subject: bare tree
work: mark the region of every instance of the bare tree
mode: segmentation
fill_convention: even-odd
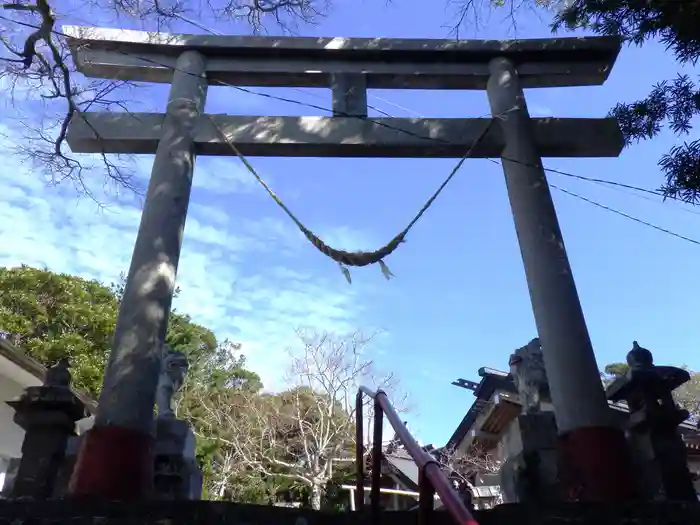
[[[477,449],[462,453],[452,448],[443,449],[439,455],[439,463],[447,475],[452,478],[462,480],[471,486],[473,479],[481,475],[498,473],[501,467],[502,462],[497,455],[491,452],[487,452]]]
[[[500,456],[500,445],[498,445],[495,453],[478,448],[473,448],[466,452],[461,452],[454,448],[447,448],[440,450],[437,456],[440,466],[453,483],[457,491],[464,495],[469,504],[473,503],[472,498],[474,494],[474,481],[484,475],[499,473],[502,463]],[[492,503],[497,504],[501,502],[499,498]]]
[[[116,25],[123,25],[125,21],[151,31],[167,30],[176,22],[191,25],[194,32],[218,32],[209,25],[244,21],[255,34],[273,28],[294,34],[301,24],[314,24],[329,12],[332,0],[208,0],[204,2],[188,0],[85,0],[77,4],[66,0],[9,0],[1,6],[4,13],[0,17],[0,85],[9,93],[18,114],[18,122],[8,137],[14,152],[33,165],[36,171],[43,173],[51,184],[68,181],[74,184],[80,192],[93,196],[94,185],[85,179],[90,173],[103,171],[106,182],[115,188],[142,192],[133,175],[135,166],[132,157],[102,154],[95,155],[74,155],[66,145],[66,134],[70,121],[82,112],[97,109],[101,111],[124,111],[145,96],[133,97],[136,84],[118,80],[87,80],[77,73],[66,39],[60,28],[64,24],[81,24],[80,13],[88,12],[102,20],[114,20]],[[526,6],[553,8],[567,0],[446,0],[453,9],[454,19],[450,26],[457,38],[465,26],[478,27],[480,19],[495,7],[499,13],[507,13],[515,26],[515,13]],[[139,90],[151,89],[140,85]]]
[[[230,428],[222,427],[219,411],[228,411],[231,418],[235,418],[238,414],[231,412],[231,405],[237,406],[243,404],[240,399],[252,398],[263,388],[259,376],[246,368],[245,358],[241,353],[242,344],[225,340],[218,343],[216,351],[201,354],[191,353],[188,373],[184,384],[175,401],[175,412],[178,418],[188,421],[197,437],[198,455],[204,469],[204,488],[210,499],[232,499],[236,501],[250,501],[251,494],[264,492],[265,485],[264,480],[241,465],[233,449],[220,441],[230,439]],[[175,339],[188,339],[188,335],[181,332],[174,335]],[[111,287],[118,294],[120,290],[120,284],[116,284]]]
[[[206,418],[222,445],[227,448],[233,467],[270,478],[286,478],[306,487],[309,491],[311,507],[320,508],[326,486],[337,464],[355,460],[356,418],[355,396],[360,383],[391,390],[397,385],[393,376],[377,376],[366,353],[370,339],[356,333],[343,339],[326,334],[310,334],[299,331],[298,334],[302,343],[302,353],[292,355],[289,369],[287,389],[277,394],[238,393],[225,397],[212,395],[197,402],[207,414]]]
[[[314,23],[328,10],[330,0],[210,0],[203,2],[188,0],[86,0],[78,6],[65,0],[55,0],[55,6],[47,0],[10,0],[2,5],[0,17],[0,86],[8,93],[18,114],[18,122],[7,136],[13,151],[47,176],[49,183],[72,182],[81,192],[95,197],[85,179],[92,169],[99,168],[104,172],[106,181],[118,188],[141,192],[134,179],[133,160],[128,157],[102,154],[97,156],[73,155],[66,144],[66,133],[71,119],[87,110],[126,111],[127,102],[136,100],[132,93],[136,84],[122,81],[85,79],[77,73],[65,36],[60,29],[62,24],[80,23],[78,12],[90,11],[102,19],[114,18],[120,26],[125,18],[151,31],[167,28],[175,21],[185,22],[198,28],[195,32],[208,31],[207,23],[246,21],[254,33],[264,31],[268,21],[285,31],[293,31],[298,23]]]
[[[691,420],[698,422],[700,419],[700,373],[690,371],[691,376],[689,381],[682,385],[674,391],[674,397],[679,406],[690,413]]]
[[[451,20],[447,27],[455,38],[460,38],[464,36],[468,38],[481,29],[485,21],[492,15],[502,16],[504,21],[508,22],[513,32],[517,34],[518,24],[518,17],[527,12],[538,14],[552,13],[560,10],[568,4],[570,0],[447,0],[448,10],[451,14]]]

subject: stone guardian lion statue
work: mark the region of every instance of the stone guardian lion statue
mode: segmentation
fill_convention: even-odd
[[[549,398],[549,387],[539,338],[535,338],[525,346],[517,349],[510,357],[509,362],[511,374],[518,392],[524,413],[536,413],[541,411],[542,398]]]
[[[176,392],[180,390],[184,383],[189,367],[188,359],[184,353],[172,350],[167,344],[162,345],[161,369],[156,394],[156,403],[158,410],[158,418],[175,418],[173,402],[173,398]]]

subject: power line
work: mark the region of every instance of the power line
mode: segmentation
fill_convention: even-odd
[[[664,204],[664,200],[654,199],[647,195],[633,191],[628,191],[624,188],[600,184],[596,181],[593,182],[602,186],[609,190],[614,190],[633,197],[651,202],[657,205],[664,206],[668,211],[669,207]],[[689,213],[700,217],[700,211],[694,209],[681,206],[674,206],[669,209]],[[657,192],[653,194],[655,195],[664,197],[662,192]]]
[[[608,180],[584,176],[542,166],[537,166],[505,158],[503,159],[530,167],[540,167],[546,172],[552,173],[580,180],[597,184],[611,189],[622,190],[632,190],[640,193],[628,193],[631,195],[659,204],[663,204],[662,201],[651,199],[646,195],[653,195],[659,197],[666,198],[661,191],[644,188]],[[700,215],[699,211],[679,206],[673,208],[688,213],[696,215]],[[487,158],[488,161],[498,165],[501,164],[496,159]],[[672,201],[679,201],[679,199],[671,198]],[[550,186],[554,187],[551,183]]]
[[[586,181],[605,185],[609,185],[663,197],[663,193],[657,190],[653,190],[602,179],[591,178],[565,172],[551,168],[544,168],[545,171]],[[223,33],[199,22],[175,13],[177,18],[211,34],[221,36]],[[404,111],[415,115],[419,118],[425,118],[424,116],[410,109],[378,96],[374,95],[369,95],[375,98]],[[290,88],[311,97],[319,99],[325,98],[316,93],[296,87]],[[388,117],[392,118],[395,116],[372,105],[367,104],[367,107],[376,111]],[[682,210],[700,215],[700,212],[683,208],[678,208]],[[492,159],[486,159],[492,162],[499,164],[499,162]],[[434,137],[426,137],[432,140],[438,140]],[[240,87],[238,86],[228,86],[231,87]],[[262,93],[255,93],[259,95]]]
[[[289,87],[286,89],[291,89],[298,92],[311,97],[319,99],[326,99],[323,97],[317,93],[316,93],[299,88],[295,87]],[[376,111],[384,116],[393,118],[394,116],[387,112],[370,104],[367,104],[367,107]]]
[[[700,245],[700,241],[677,233],[625,213],[587,198],[571,191],[558,187],[550,183],[551,187],[571,196],[626,218],[651,228],[697,245]]]
[[[335,111],[323,106],[268,93],[256,91],[245,87],[237,86],[218,80],[213,80],[220,85],[232,88],[248,94],[310,108],[329,113],[338,113],[344,117],[354,118],[371,122],[379,126],[394,130],[413,137],[452,146],[457,144],[442,138],[425,135],[401,128],[379,121],[367,116],[355,115],[340,111]],[[593,178],[575,174],[552,168],[548,168],[542,165],[530,164],[519,160],[501,157],[505,160],[533,168],[541,168],[548,172],[581,180],[625,188],[653,195],[664,196],[661,192],[645,188],[603,179]],[[151,63],[155,65],[190,75],[195,75],[187,71],[181,71],[177,67],[166,65],[148,58],[119,50],[114,50],[119,53]],[[499,160],[487,159],[491,162],[499,164]],[[381,112],[376,108],[371,108]]]
[[[550,187],[576,198],[646,226],[692,243],[700,245],[700,241],[676,233],[625,213],[550,183]],[[542,166],[544,171],[589,182],[637,191],[646,194],[663,197],[663,193],[659,191],[597,178],[588,177]],[[409,112],[418,115],[417,113],[409,109],[391,102],[385,99],[380,99],[387,103]],[[305,91],[298,88],[290,88],[313,97],[321,98],[318,94]],[[368,107],[389,117],[394,117],[380,109],[368,104]],[[697,211],[684,208],[677,208],[683,211],[700,215]],[[531,167],[535,166],[511,159],[504,159]],[[269,95],[249,90],[244,90],[249,93],[264,96]],[[441,139],[425,136],[431,140],[450,143]],[[331,110],[313,105],[308,106],[330,112]],[[222,33],[196,25],[214,34]],[[289,100],[269,94],[270,98],[277,98],[284,101]],[[486,160],[499,165],[499,161],[490,158]],[[637,196],[659,203],[642,195]],[[292,101],[288,101],[304,104],[300,101]],[[230,86],[238,89],[240,86]],[[371,120],[367,117],[359,117]]]
[[[388,128],[420,139],[434,141],[448,145],[456,145],[451,142],[441,138],[418,134],[365,116],[349,114],[341,111],[334,111],[325,107],[285,97],[265,93],[234,85],[218,80],[212,80],[220,85],[253,95],[319,110],[352,118],[369,121],[379,126]],[[543,169],[544,171],[585,181],[637,191],[641,193],[663,196],[661,192],[627,184],[575,174],[551,168],[502,157],[502,159],[529,167]],[[676,233],[592,200],[575,193],[550,184],[552,188],[643,225],[695,244],[700,244],[697,240]],[[116,48],[112,50],[122,55],[132,57],[154,65],[189,75],[198,76],[190,72],[181,70],[175,66],[167,65],[146,57],[141,56]],[[39,26],[11,19],[0,15],[0,19],[38,30]],[[54,29],[52,33],[65,38],[71,39],[72,37],[60,31]],[[486,159],[498,165],[499,161],[492,159]],[[680,208],[690,212],[691,210]]]
[[[431,141],[454,147],[455,143],[442,138],[425,135],[401,128],[379,121],[367,116],[355,115],[340,111],[335,111],[326,107],[281,96],[252,90],[244,87],[232,85],[219,80],[213,80],[220,85],[232,88],[250,94],[265,98],[271,99],[302,106],[330,113],[338,113],[345,117],[354,118],[371,122],[379,126],[394,130],[419,139]],[[582,180],[626,188],[645,193],[662,196],[658,191],[603,179],[592,178],[538,165],[530,164],[519,160],[502,157],[503,160],[534,168],[541,168],[548,172]],[[181,71],[176,67],[163,64],[153,60],[119,50],[115,50],[119,53],[146,61],[155,65],[190,75],[195,74],[185,71]],[[499,160],[487,159],[491,162],[499,164]]]
[[[368,121],[380,126],[417,138],[452,146],[459,145],[445,139],[417,133],[388,124],[363,115],[355,115],[311,103],[262,92],[224,82],[215,78],[213,82],[225,87],[229,87],[248,94],[310,108],[333,114],[339,114],[344,117],[354,118]],[[534,168],[541,168],[548,172],[581,180],[619,187],[658,196],[664,196],[659,191],[622,183],[579,175],[552,168],[548,168],[542,165],[536,165],[517,160],[504,157],[503,160]],[[116,48],[111,51],[130,57],[135,58],[159,67],[193,76],[198,76],[188,71],[180,70],[177,66],[173,66],[145,57]],[[0,15],[1,19],[38,30],[39,26],[20,21],[10,19]],[[69,39],[76,38],[54,29],[53,34]],[[318,95],[304,91],[299,88],[290,88],[317,98],[322,98]],[[388,113],[372,106],[367,106],[387,115],[391,117]],[[491,162],[499,164],[499,160],[487,159]],[[210,29],[206,29],[213,34],[221,34]],[[398,106],[407,111],[412,111],[406,108]]]
[[[221,36],[225,34],[199,22],[179,14],[174,14],[175,17],[180,19],[185,22],[190,24],[211,34]],[[409,109],[389,101],[379,96],[370,94],[369,96],[372,97],[403,110],[416,115],[420,118],[424,117]],[[299,88],[294,87],[289,89],[291,89],[315,98],[323,98],[319,94]],[[388,117],[392,117],[394,116],[372,105],[367,104],[367,107],[376,111]]]
[[[548,172],[570,177],[610,187],[612,189],[627,189],[642,193],[631,193],[632,195],[658,204],[663,204],[657,200],[654,200],[644,195],[643,193],[664,197],[662,192],[602,179],[592,178],[565,172],[551,168],[543,168]],[[370,95],[370,96],[420,118],[425,118],[424,116],[408,108],[376,95]],[[191,19],[176,15],[184,21],[214,35],[223,35],[223,33]],[[320,94],[294,87],[289,88],[315,98],[324,98],[319,95]],[[393,118],[395,116],[372,105],[367,104],[368,108],[372,109],[383,115]],[[679,210],[700,216],[700,212],[683,207],[678,207]],[[551,184],[549,185],[560,191],[565,191]],[[497,164],[500,164],[493,159],[486,159]]]
[[[404,106],[395,103],[377,95],[373,95],[373,99],[374,98],[402,110],[406,112],[414,115],[419,118],[425,118],[425,116]]]

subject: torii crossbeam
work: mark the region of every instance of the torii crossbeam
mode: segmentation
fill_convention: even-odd
[[[625,435],[611,424],[598,369],[542,164],[541,156],[618,156],[622,146],[620,131],[613,119],[530,119],[522,88],[598,85],[605,82],[622,44],[615,38],[575,38],[497,41],[215,36],[179,35],[91,28],[65,27],[75,62],[85,76],[172,83],[166,114],[76,114],[68,131],[68,141],[74,152],[157,153],[119,315],[95,426],[86,435],[71,481],[72,494],[115,499],[146,498],[152,485],[151,430],[159,361],[159,344],[165,338],[192,181],[195,154],[224,155],[226,142],[235,143],[245,155],[289,156],[462,157],[481,124],[478,119],[382,119],[391,129],[367,117],[367,89],[487,89],[492,112],[500,121],[475,152],[480,157],[501,157],[560,435],[561,477],[580,500],[614,501],[629,497],[632,485],[625,463]],[[327,87],[333,92],[333,117],[285,117],[201,115],[209,85]],[[226,140],[216,134],[214,122],[223,129]]]

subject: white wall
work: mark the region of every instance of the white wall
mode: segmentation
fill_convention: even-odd
[[[4,375],[0,375],[0,457],[21,457],[21,447],[24,435],[24,431],[13,422],[14,410],[4,402],[19,396],[23,393],[24,389],[22,385]]]
[[[13,422],[14,410],[4,402],[18,397],[23,393],[25,388],[32,386],[38,386],[42,384],[41,380],[5,356],[0,354],[0,458],[13,458],[21,456],[21,447],[24,435],[24,431]]]

